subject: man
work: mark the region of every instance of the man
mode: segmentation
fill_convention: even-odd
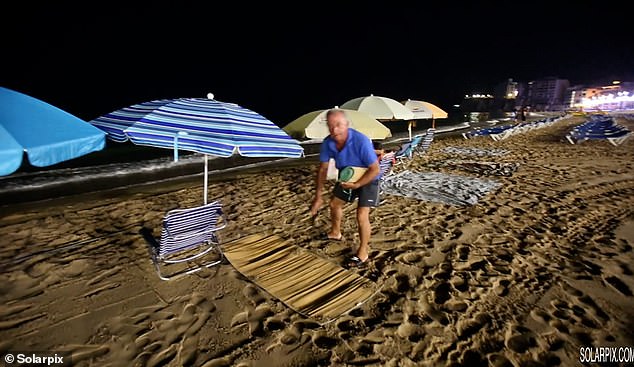
[[[349,166],[368,168],[357,182],[338,182],[333,191],[333,196],[330,202],[331,224],[331,230],[325,235],[328,240],[342,240],[341,225],[344,203],[349,203],[358,198],[358,203],[356,216],[358,227],[360,242],[356,255],[351,257],[348,262],[347,266],[359,266],[365,264],[369,256],[369,241],[371,233],[371,226],[369,218],[370,208],[378,206],[379,202],[379,164],[371,140],[361,133],[349,127],[349,122],[343,110],[335,109],[328,111],[326,117],[330,135],[323,141],[320,151],[320,163],[317,174],[316,183],[316,194],[311,207],[311,214],[315,216],[323,204],[322,193],[327,174],[329,159],[334,158],[336,166],[339,170]]]

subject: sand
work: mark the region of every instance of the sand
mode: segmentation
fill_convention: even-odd
[[[0,350],[47,350],[70,351],[78,365],[257,366],[368,365],[404,366],[479,365],[514,366],[577,365],[581,346],[634,346],[634,138],[617,148],[604,141],[570,145],[562,137],[580,119],[572,119],[499,142],[482,137],[466,141],[459,137],[436,139],[427,155],[407,164],[409,170],[430,171],[439,161],[456,158],[441,151],[450,146],[507,149],[509,155],[481,158],[487,161],[520,163],[520,169],[510,177],[495,177],[502,186],[473,206],[458,207],[389,195],[371,215],[374,226],[369,265],[356,272],[382,285],[381,291],[361,307],[324,326],[298,315],[241,276],[228,263],[169,283],[158,279],[138,228],[148,226],[158,237],[162,217],[168,209],[200,205],[201,186],[166,192],[148,192],[108,199],[97,198],[27,209],[21,208],[0,217]],[[353,205],[345,208],[344,243],[317,240],[328,223],[325,208],[314,226],[306,210],[313,194],[313,167],[273,170],[267,173],[243,173],[211,185],[210,198],[221,198],[230,223],[220,237],[225,242],[256,233],[277,234],[308,250],[341,263],[357,239]],[[470,174],[442,167],[433,169],[448,173]]]

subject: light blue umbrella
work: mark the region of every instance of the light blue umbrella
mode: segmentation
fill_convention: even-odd
[[[229,157],[237,153],[246,157],[275,157],[298,158],[303,156],[303,149],[298,143],[272,122],[257,113],[236,104],[216,101],[210,93],[210,98],[183,98],[152,101],[134,105],[110,113],[91,121],[93,125],[105,131],[112,140],[121,142],[129,140],[135,144],[174,149],[176,162],[178,148],[204,154],[205,163],[204,180],[204,202],[207,203],[207,186],[208,172],[207,155]]]
[[[29,161],[33,166],[42,167],[52,165],[102,149],[105,145],[105,135],[102,131],[73,115],[40,100],[6,88],[0,87],[0,175],[7,175],[16,171],[21,165],[25,151]]]

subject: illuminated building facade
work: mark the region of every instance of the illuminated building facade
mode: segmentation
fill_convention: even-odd
[[[566,79],[560,79],[556,77],[547,78],[535,80],[528,83],[528,94],[526,104],[530,106],[532,110],[545,111],[561,111],[567,108],[567,104],[565,101],[566,92],[570,85],[569,81]]]
[[[630,82],[613,81],[611,85],[581,87],[570,88],[567,99],[569,108],[576,110],[593,111],[607,111],[630,110],[634,110],[634,83]]]

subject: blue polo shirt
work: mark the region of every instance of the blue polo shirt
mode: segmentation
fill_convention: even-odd
[[[336,142],[330,136],[326,137],[322,143],[320,150],[320,162],[327,162],[334,157],[336,168],[340,170],[347,166],[364,167],[368,167],[378,160],[371,141],[367,136],[349,127],[347,139],[341,152],[336,148]],[[378,180],[380,176],[379,174],[374,181]]]

